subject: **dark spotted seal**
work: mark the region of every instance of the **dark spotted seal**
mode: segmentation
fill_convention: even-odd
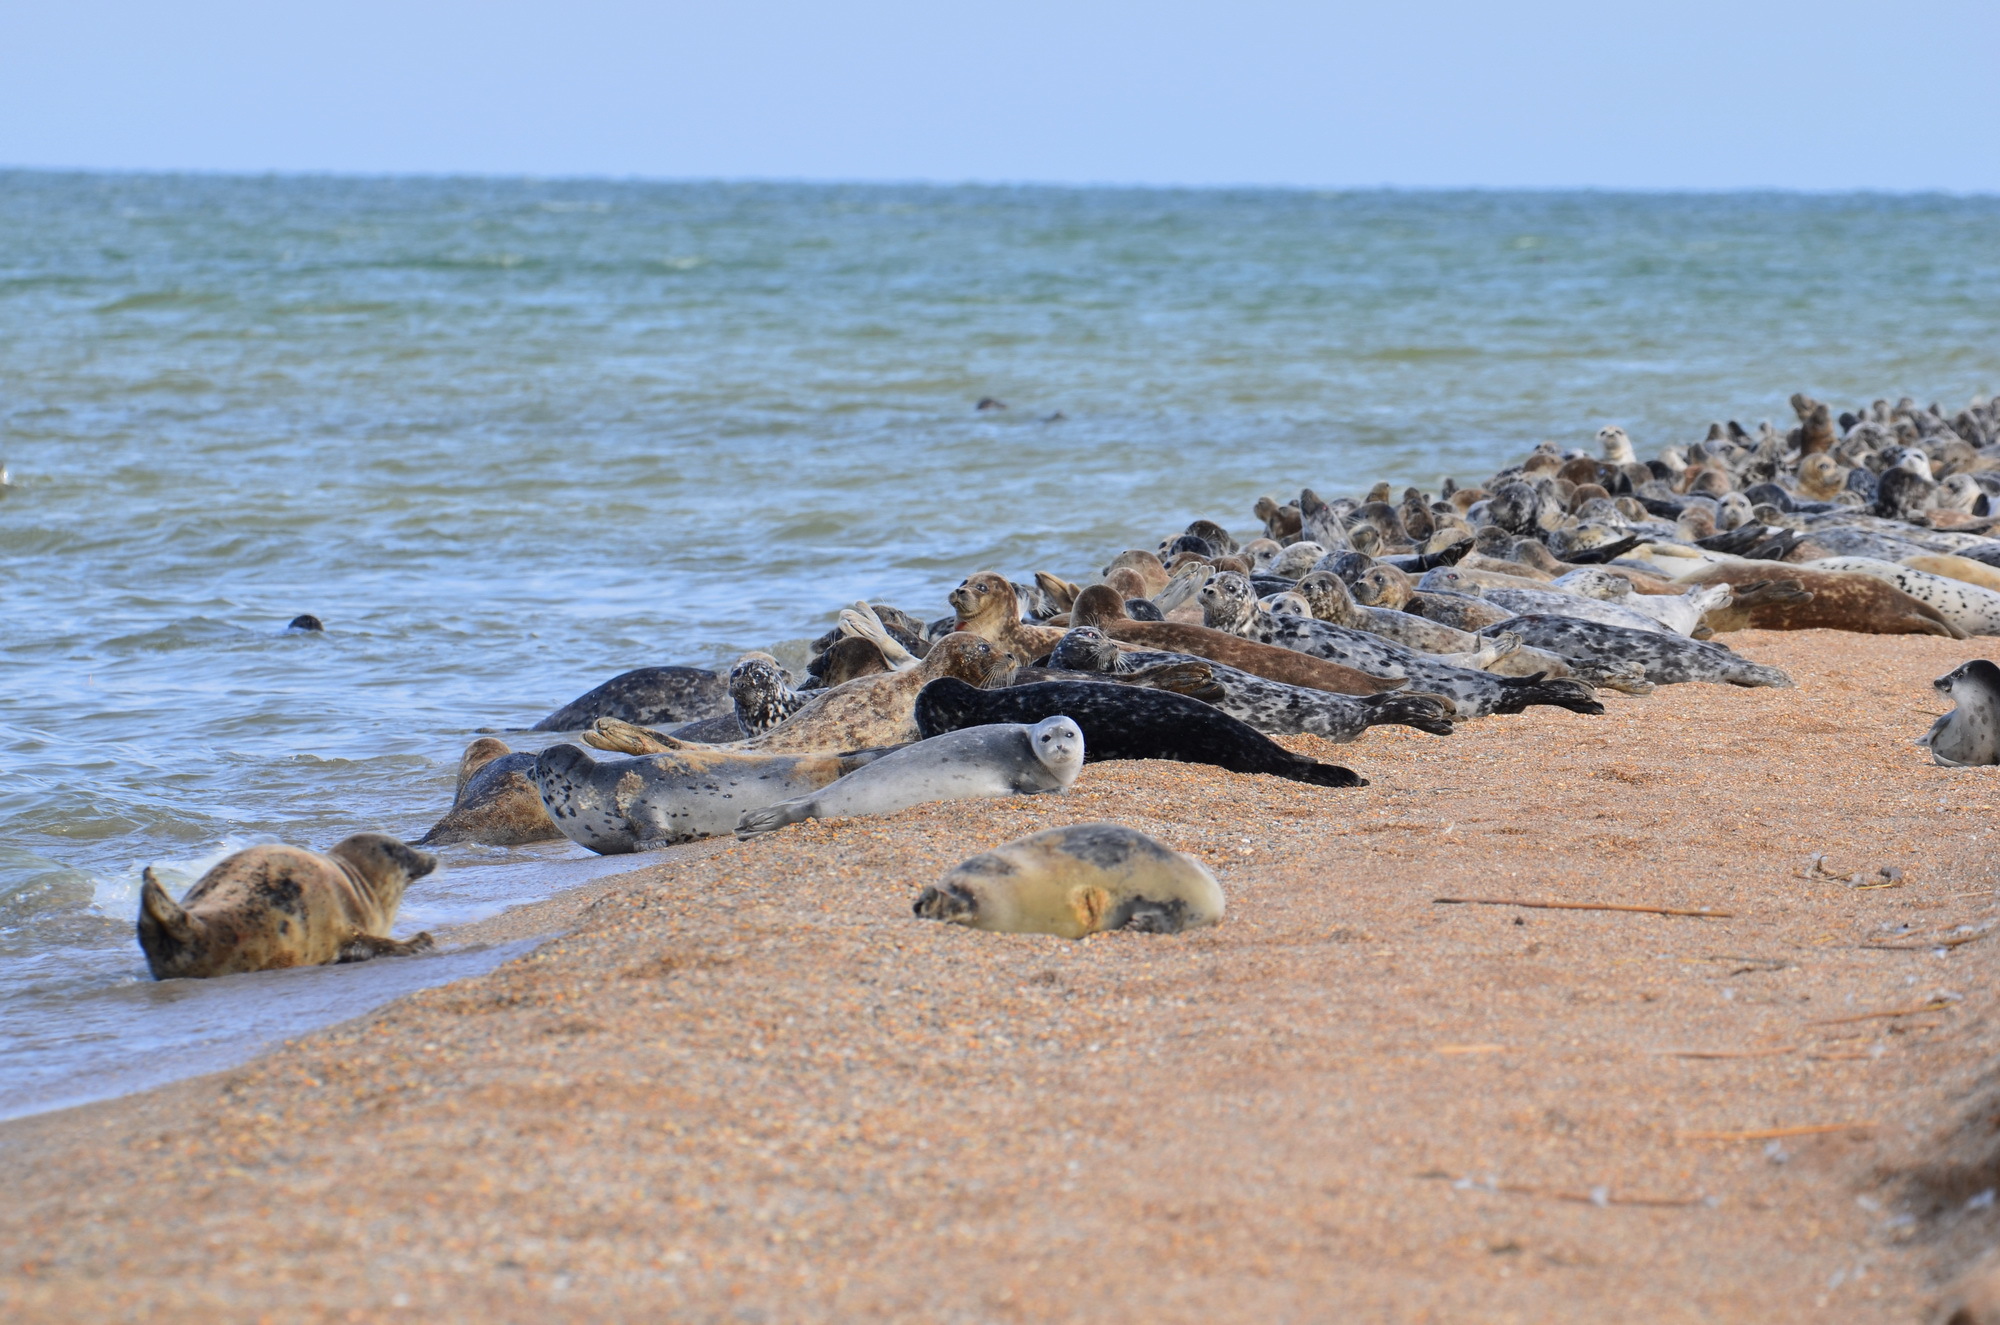
[[[1789,687],[1793,684],[1780,669],[1750,662],[1720,644],[1683,637],[1667,632],[1634,630],[1563,616],[1537,614],[1521,616],[1485,629],[1484,634],[1515,634],[1528,643],[1578,661],[1637,662],[1644,668],[1646,679],[1656,684],[1708,681],[1747,687]]]
[[[232,855],[204,874],[178,904],[170,897],[150,866],[144,871],[137,934],[155,979],[196,978],[416,953],[433,946],[428,933],[400,942],[388,936],[407,885],[436,868],[437,858],[384,834],[364,833],[344,839],[324,855],[285,845],[260,845]]]
[[[640,725],[677,725],[726,714],[731,710],[725,680],[710,670],[689,667],[643,667],[616,676],[539,721],[531,731],[578,731],[604,716]]]

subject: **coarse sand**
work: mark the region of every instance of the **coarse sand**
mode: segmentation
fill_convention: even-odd
[[[1951,1278],[2000,1237],[1993,1059],[1998,770],[1944,770],[1911,742],[1948,703],[1928,685],[1985,643],[1817,632],[1730,635],[1731,645],[1794,676],[1796,690],[1674,685],[1591,718],[1549,708],[1473,723],[1447,739],[1389,727],[1346,747],[1288,738],[1288,746],[1357,768],[1373,786],[1341,791],[1163,762],[1090,764],[1070,796],[949,804],[635,858],[636,871],[455,937],[570,929],[524,959],[287,1044],[241,1069],[1,1127],[0,1319],[257,1319],[1913,1321],[1936,1311]],[[973,932],[912,918],[914,893],[965,856],[1031,831],[1101,818],[1131,824],[1207,861],[1229,894],[1224,924],[1186,936],[1105,935],[1082,942]],[[1714,909],[1726,917],[1437,903],[1445,896]]]

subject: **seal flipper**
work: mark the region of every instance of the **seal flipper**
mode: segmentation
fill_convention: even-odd
[[[431,935],[426,931],[404,941],[368,934],[357,934],[343,945],[336,960],[336,964],[348,964],[368,960],[381,956],[402,956],[415,955],[432,949],[436,946]]]
[[[686,743],[659,732],[613,718],[599,718],[579,736],[585,744],[611,752],[638,755],[664,753],[689,747]]]
[[[1600,715],[1606,711],[1604,705],[1594,698],[1590,687],[1580,682],[1563,678],[1546,680],[1538,674],[1524,678],[1497,678],[1508,692],[1493,710],[1497,714],[1518,714],[1530,706],[1543,705],[1553,706],[1588,715]]]
[[[138,941],[147,958],[149,969],[156,979],[172,978],[189,958],[192,950],[200,946],[201,934],[196,921],[172,899],[158,879],[152,866],[143,870],[140,914],[137,924]]]
[[[1370,727],[1381,725],[1405,725],[1434,735],[1447,736],[1454,733],[1455,728],[1441,699],[1432,695],[1404,692],[1392,692],[1373,696],[1361,697],[1360,703],[1366,712],[1366,725]]]

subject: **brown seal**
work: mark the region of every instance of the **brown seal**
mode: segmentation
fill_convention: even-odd
[[[232,855],[207,872],[177,905],[149,867],[144,871],[137,936],[155,979],[200,978],[305,965],[318,965],[421,952],[433,946],[427,933],[402,942],[387,937],[407,885],[435,869],[438,858],[384,834],[366,833],[348,837],[323,855],[287,845],[260,845]]]
[[[915,668],[858,678],[818,695],[791,716],[758,737],[722,748],[771,753],[838,752],[901,744],[922,739],[912,716],[916,695],[930,681],[951,676],[982,688],[1007,684],[1016,669],[1012,657],[985,639],[965,632],[955,632],[938,641]],[[1063,632],[1053,631],[1059,641]]]
[[[1965,636],[1935,609],[1888,583],[1866,575],[1813,570],[1788,564],[1748,562],[1709,567],[1687,581],[1694,584],[1726,583],[1739,588],[1780,580],[1794,581],[1812,597],[1805,600],[1779,601],[1763,595],[1746,607],[1741,603],[1708,612],[1705,622],[1718,633],[1748,628],[1782,630],[1825,628],[1861,633],[1937,635],[1955,639]]]
[[[1100,585],[1085,588],[1071,614],[1075,626],[1096,626],[1113,640],[1147,649],[1173,652],[1205,658],[1282,683],[1341,694],[1370,695],[1403,688],[1408,682],[1382,678],[1289,649],[1247,640],[1204,626],[1175,622],[1146,622],[1129,619],[1113,589]]]
[[[957,615],[956,631],[969,633],[985,639],[1013,656],[1017,665],[1026,665],[1046,656],[1063,637],[1064,629],[1023,622],[1018,594],[1005,577],[993,572],[979,572],[967,578],[948,597]]]
[[[1140,576],[1147,592],[1141,595],[1149,598],[1165,588],[1170,578],[1164,564],[1157,555],[1149,551],[1133,549],[1120,552],[1103,569],[1102,574],[1108,577],[1112,572],[1120,568],[1131,569]]]
[[[421,846],[468,842],[502,846],[557,839],[562,836],[544,807],[532,778],[535,754],[511,752],[505,742],[493,737],[481,737],[469,745],[462,756],[452,809],[415,843]]]

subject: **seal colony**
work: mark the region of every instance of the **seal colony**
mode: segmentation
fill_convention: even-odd
[[[842,608],[796,679],[770,653],[746,653],[726,676],[695,667],[645,667],[614,677],[536,724],[625,756],[605,762],[567,741],[528,757],[492,740],[466,750],[454,805],[425,840],[506,844],[558,832],[598,853],[625,853],[729,832],[750,839],[811,817],[883,814],[946,798],[1065,793],[1086,761],[1173,759],[1336,789],[1368,785],[1361,773],[1290,752],[1269,737],[1310,733],[1349,743],[1388,723],[1447,738],[1458,725],[1550,705],[1587,720],[1606,711],[1599,691],[1639,698],[1674,683],[1787,688],[1785,673],[1740,657],[1716,637],[1738,629],[1830,629],[1873,633],[2000,634],[2000,404],[1981,398],[1954,414],[1904,398],[1844,412],[1795,394],[1796,427],[1711,423],[1704,438],[1643,461],[1623,428],[1603,427],[1590,448],[1545,443],[1481,482],[1323,498],[1312,489],[1254,503],[1258,533],[1241,541],[1220,521],[1202,517],[1075,580],[1042,568],[1023,580],[977,569],[940,597],[950,614],[930,619],[882,601]],[[982,927],[1080,935],[1122,926],[1166,933],[1221,917],[1220,889],[1192,881],[1170,848],[1104,824],[1101,833],[1052,846],[1035,837],[967,863],[922,896],[917,914]],[[1992,762],[1996,678],[1982,662],[1940,683],[1962,706],[1923,740],[1940,763]],[[146,908],[156,929],[173,918],[152,890]]]

